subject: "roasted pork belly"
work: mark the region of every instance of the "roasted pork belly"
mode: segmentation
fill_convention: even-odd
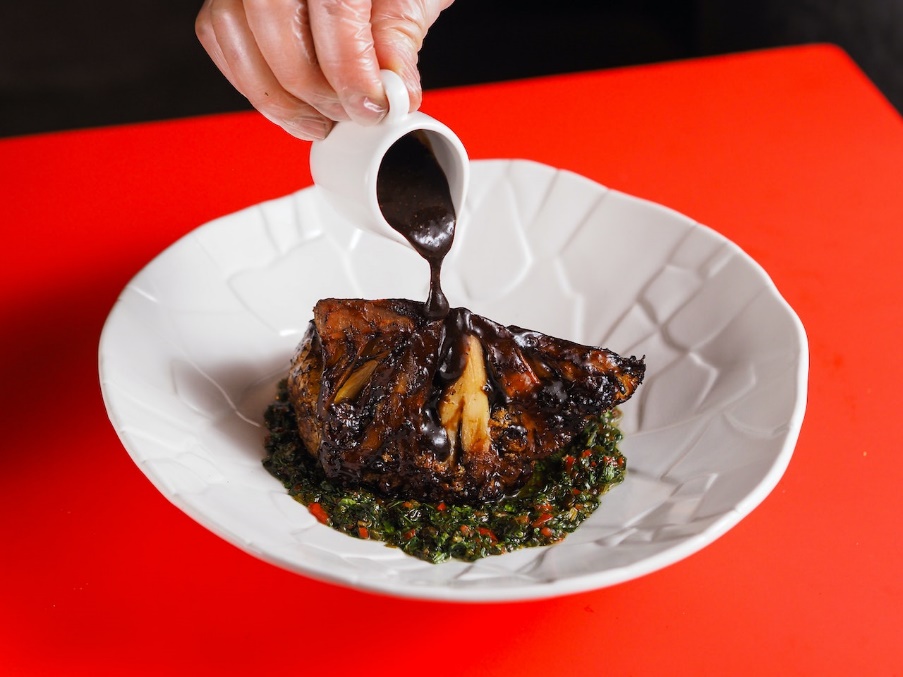
[[[311,323],[293,359],[289,377],[289,391],[301,438],[331,479],[350,486],[364,486],[385,495],[472,504],[516,492],[530,478],[535,462],[564,447],[595,417],[629,399],[643,379],[645,365],[641,359],[622,357],[606,349],[585,346],[516,327],[506,327],[461,308],[454,308],[442,319],[428,319],[422,303],[405,300],[326,299],[317,303]]]

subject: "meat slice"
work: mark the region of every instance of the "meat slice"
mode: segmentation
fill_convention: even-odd
[[[464,309],[454,309],[443,319],[427,320],[421,303],[404,300],[325,300],[316,305],[312,322],[293,359],[288,388],[307,451],[316,456],[328,477],[348,485],[365,486],[384,494],[454,502],[476,502],[514,492],[529,479],[535,463],[569,443],[594,417],[628,399],[641,383],[645,368],[643,361],[514,327],[505,327]]]

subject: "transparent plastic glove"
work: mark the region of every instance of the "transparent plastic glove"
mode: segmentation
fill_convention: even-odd
[[[417,56],[426,32],[440,14],[454,0],[205,0],[196,20],[196,32],[207,53],[232,84],[261,113],[299,139],[314,140],[325,138],[335,121],[351,119],[362,124],[375,124],[386,114],[388,102],[378,73],[381,68],[392,70],[402,77],[410,94],[412,111],[419,107],[422,97]]]

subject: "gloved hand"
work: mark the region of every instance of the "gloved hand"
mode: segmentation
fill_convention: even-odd
[[[351,119],[362,124],[375,124],[387,113],[388,103],[379,76],[379,69],[390,69],[402,77],[410,95],[412,111],[419,107],[422,95],[416,57],[429,27],[453,0],[205,0],[196,21],[196,32],[205,49],[225,76],[263,115],[300,139],[313,140],[325,138],[335,121]]]

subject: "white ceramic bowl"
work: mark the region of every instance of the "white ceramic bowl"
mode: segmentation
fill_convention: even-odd
[[[809,350],[802,325],[760,266],[724,237],[669,209],[607,188],[574,174],[524,160],[474,162],[467,208],[442,280],[450,300],[496,320],[646,358],[648,371],[639,393],[623,407],[628,479],[605,497],[599,510],[562,543],[466,563],[428,564],[379,543],[351,538],[321,525],[262,468],[262,416],[320,297],[426,297],[428,266],[409,248],[335,221],[314,187],[252,207],[197,228],[158,256],[128,284],[107,320],[100,346],[100,383],[111,420],[132,459],[167,498],[203,525],[245,551],[291,571],[357,588],[398,596],[457,601],[483,601],[539,598],[608,586],[652,572],[698,551],[734,526],[772,491],[789,462],[805,410]]]

